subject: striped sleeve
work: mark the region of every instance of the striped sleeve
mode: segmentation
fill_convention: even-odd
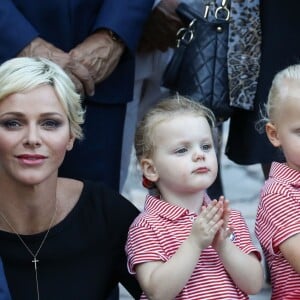
[[[256,248],[252,240],[250,232],[245,220],[240,212],[235,210],[232,210],[230,218],[229,226],[234,228],[233,229],[233,235],[231,239],[235,245],[239,247],[243,252],[247,254],[254,253],[260,261],[262,259],[260,251]]]
[[[273,249],[268,249],[272,252],[272,250],[276,253],[280,244],[290,237],[300,232],[300,207],[298,202],[290,192],[288,192],[280,186],[275,190],[273,185],[272,193],[268,193],[268,190],[262,194],[257,216],[257,231],[259,235],[259,239],[266,248],[272,247]]]
[[[150,225],[145,221],[136,222],[130,227],[127,240],[126,249],[128,260],[128,269],[131,274],[135,274],[135,266],[138,264],[153,261],[167,261],[168,259],[163,251],[156,233]]]

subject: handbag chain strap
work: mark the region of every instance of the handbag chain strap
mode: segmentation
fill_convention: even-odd
[[[223,20],[228,21],[230,18],[230,13],[229,4],[230,0],[222,0],[220,5],[217,4],[216,1],[208,0],[203,0],[204,7],[204,11],[203,16],[206,20],[208,18],[209,14],[210,7],[212,6],[216,7],[214,14],[215,19],[218,20]]]
[[[190,43],[194,38],[194,25],[196,21],[196,19],[193,19],[190,23],[188,27],[184,27],[179,29],[176,35],[177,37],[176,42],[176,46],[178,49],[183,42],[186,45]]]
[[[229,0],[222,0],[221,5],[216,8],[215,14],[215,18],[218,20],[224,20],[228,21],[230,17],[230,12],[228,4],[229,4]]]
[[[186,45],[190,43],[194,38],[194,36],[195,24],[197,20],[195,17],[190,23],[187,27],[180,28],[177,33],[176,47],[179,48],[182,43]],[[230,18],[230,13],[229,4],[230,0],[222,0],[220,5],[216,4],[216,8],[214,14],[215,19],[218,20],[228,21]],[[203,0],[204,8],[204,13],[203,18],[207,19],[209,14],[209,10],[214,1],[211,0]]]

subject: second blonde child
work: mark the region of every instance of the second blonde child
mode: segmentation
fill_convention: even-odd
[[[269,177],[262,189],[256,219],[255,232],[261,245],[267,261],[270,271],[272,290],[272,300],[293,300],[300,299],[300,189],[300,77],[300,65],[294,65],[283,70],[276,75],[273,81],[269,94],[267,105],[267,116],[264,118],[267,122],[265,127],[268,138],[273,146],[281,149],[287,162],[283,163],[273,162],[271,166]]]

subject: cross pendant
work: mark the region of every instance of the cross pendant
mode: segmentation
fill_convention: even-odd
[[[37,270],[37,263],[40,261],[36,259],[36,257],[34,257],[33,261],[32,259],[33,264],[34,262],[35,270]]]

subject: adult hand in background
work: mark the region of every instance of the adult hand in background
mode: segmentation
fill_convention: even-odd
[[[140,41],[139,50],[141,52],[151,52],[155,50],[166,51],[169,47],[174,48],[176,45],[176,34],[178,30],[184,26],[184,24],[176,13],[176,9],[179,4],[177,0],[162,0],[153,10],[149,17],[147,21]]]
[[[36,38],[21,51],[18,55],[20,57],[24,56],[31,57],[41,57],[46,58],[61,66],[70,77],[75,85],[77,91],[83,95],[85,91],[88,94],[92,94],[94,90],[94,82],[88,70],[85,66],[78,62],[72,59],[71,56],[55,46],[40,38]]]
[[[100,82],[107,78],[113,71],[116,67],[123,53],[125,48],[124,44],[120,41],[113,40],[113,39],[107,30],[103,29],[104,30],[99,30],[85,39],[84,41],[69,52],[70,55],[73,60],[83,65],[89,72],[95,84]]]

